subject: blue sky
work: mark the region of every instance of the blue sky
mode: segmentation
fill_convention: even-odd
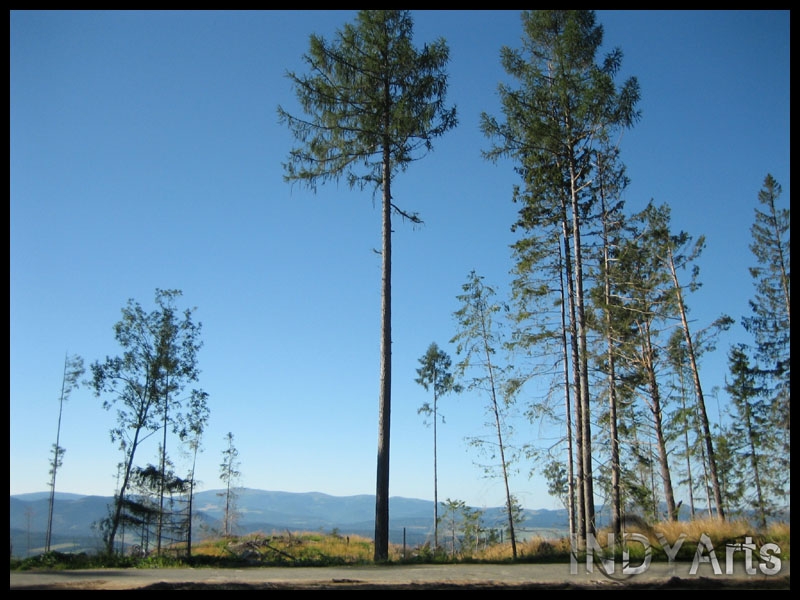
[[[282,181],[282,165],[294,140],[277,121],[276,105],[298,113],[286,70],[300,70],[311,32],[329,37],[355,14],[351,11],[227,12],[10,12],[10,493],[46,490],[49,449],[55,438],[64,353],[78,353],[89,363],[120,353],[111,331],[129,297],[151,309],[155,288],[177,288],[203,325],[200,386],[210,394],[211,417],[197,471],[203,489],[216,489],[224,435],[234,432],[245,487],[342,495],[375,493],[380,305],[380,212],[371,192],[350,191],[344,183],[322,185],[315,194]],[[608,49],[617,45],[624,53],[622,76],[637,75],[641,88],[642,121],[624,136],[621,153],[632,181],[625,197],[629,213],[651,200],[672,206],[673,228],[708,237],[700,264],[703,287],[688,300],[698,328],[725,312],[739,321],[754,290],[746,268],[754,263],[748,247],[757,193],[768,172],[782,184],[784,206],[789,203],[789,12],[714,12],[598,11]],[[522,30],[517,11],[414,11],[416,44],[444,37],[451,48],[449,102],[457,105],[460,125],[436,143],[434,151],[393,182],[395,203],[422,216],[423,228],[395,222],[391,495],[432,499],[432,434],[416,411],[430,397],[414,380],[418,359],[433,340],[453,355],[455,297],[472,268],[504,292],[509,278],[514,175],[510,163],[490,164],[480,156],[490,144],[477,127],[482,110],[500,116],[496,85],[505,78],[498,59],[501,45],[518,46]],[[57,484],[58,491],[112,495],[121,454],[108,437],[115,418],[87,388],[80,388],[65,407],[60,444],[67,450]],[[501,481],[485,478],[465,437],[486,434],[484,399],[471,392],[442,401],[447,424],[439,428],[439,494],[480,507],[503,503]],[[739,324],[721,339],[717,354],[703,358],[704,388],[724,385],[727,346],[748,339]],[[524,462],[511,487],[527,508],[556,507],[540,478],[527,478],[532,465]],[[514,443],[551,443],[553,429],[519,420]],[[156,441],[151,439],[142,449],[138,462],[155,459]]]

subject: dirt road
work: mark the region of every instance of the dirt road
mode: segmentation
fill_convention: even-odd
[[[785,561],[779,574],[765,576],[756,567],[757,574],[746,574],[743,564],[735,564],[731,574],[724,574],[716,575],[709,564],[701,564],[694,575],[690,573],[691,563],[651,564],[645,572],[634,576],[623,575],[618,565],[614,575],[603,575],[596,566],[590,574],[583,565],[558,564],[472,565],[434,565],[338,567],[257,567],[237,569],[107,569],[64,571],[10,572],[10,589],[345,589],[504,589],[586,589],[590,588],[673,589],[789,589],[789,563]]]

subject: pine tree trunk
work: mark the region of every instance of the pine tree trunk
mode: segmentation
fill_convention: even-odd
[[[199,442],[197,442],[194,447],[193,452],[193,460],[190,478],[190,483],[188,505],[188,519],[187,542],[187,557],[191,559],[192,545],[192,524],[193,502],[193,494],[196,460]]]
[[[699,371],[697,365],[680,286],[678,280],[671,247],[668,252],[669,267],[676,291],[682,326],[687,347],[693,378],[706,448],[718,517],[724,520],[725,516],[722,501],[722,496],[717,473],[717,469],[709,423],[699,376]]]
[[[120,520],[123,501],[129,480],[133,462],[135,450],[137,450],[140,428],[136,428],[134,437],[129,454],[122,485],[120,489],[116,504],[110,531],[107,542],[107,552],[110,556],[113,552],[113,546],[116,533]]]
[[[498,406],[496,396],[496,390],[488,343],[485,343],[485,350],[490,380],[491,392],[500,453],[504,483],[506,494],[509,531],[511,539],[513,560],[517,558],[516,538],[513,521],[513,515],[511,498],[508,480],[507,465],[505,457],[505,450],[502,437],[502,432]],[[484,340],[487,340],[487,333],[484,326]]]
[[[686,459],[688,479],[688,488],[691,518],[694,519],[696,513],[694,500],[693,481],[691,465],[691,451],[688,434],[688,424],[687,422],[683,432],[684,434],[684,443],[686,455]],[[680,375],[681,383],[681,394],[682,410],[685,419],[689,419],[686,413],[685,398],[683,387],[683,379],[682,366]]]
[[[375,539],[374,560],[379,561],[388,560],[389,508],[389,461],[391,394],[391,194],[390,149],[388,141],[384,141],[383,154],[383,195],[382,218],[383,239],[382,252],[382,318],[379,417],[378,456],[376,491]]]
[[[601,190],[601,207],[603,218],[603,250],[604,272],[604,292],[606,308],[606,336],[608,359],[609,411],[609,424],[611,459],[611,492],[612,532],[616,540],[620,539],[621,533],[620,469],[619,450],[619,443],[617,429],[616,392],[614,351],[612,337],[612,322],[610,308],[611,291],[609,271],[610,263],[608,248],[608,226],[604,195]]]
[[[571,158],[569,166],[570,173],[573,249],[575,264],[575,302],[579,351],[580,397],[582,416],[581,426],[583,442],[582,454],[583,458],[583,488],[586,529],[586,535],[595,535],[595,518],[592,469],[590,405],[588,378],[588,364],[583,282],[579,209],[578,202],[577,175],[574,163],[574,158]]]
[[[166,446],[167,434],[168,412],[168,389],[169,381],[167,377],[167,386],[165,392],[164,421],[163,426],[164,431],[163,436],[161,459],[160,488],[159,493],[159,512],[157,530],[157,554],[161,555],[161,548],[164,508],[164,491],[166,464]]]
[[[652,454],[651,443],[648,438],[647,442],[641,441],[638,436],[639,429],[639,425],[636,419],[636,415],[632,413],[631,428],[634,449],[637,466],[639,485],[644,489],[648,488],[648,483],[647,479],[649,474],[651,481],[649,485],[653,498],[655,498],[655,492],[652,475],[653,471],[652,466]],[[641,448],[647,443],[648,453],[646,458]],[[644,503],[640,506],[645,509]],[[655,511],[653,514],[655,520]]]
[[[660,467],[669,518],[672,522],[677,520],[677,513],[669,466],[667,449],[662,427],[662,418],[660,402],[660,393],[653,363],[653,352],[650,340],[649,328],[645,326],[642,336],[643,353],[650,389],[651,402],[650,407],[653,414]]]
[[[758,459],[756,454],[754,438],[755,436],[752,428],[750,407],[747,398],[744,399],[745,408],[746,426],[748,434],[748,440],[750,448],[750,456],[755,482],[759,510],[762,529],[766,530],[767,523],[759,471],[759,466]]]
[[[570,316],[570,331],[573,374],[573,395],[574,393],[576,439],[577,523],[579,543],[585,545],[588,533],[594,533],[592,528],[593,516],[593,499],[591,500],[592,508],[592,518],[587,520],[586,495],[586,479],[591,477],[591,460],[587,461],[587,454],[584,446],[585,434],[585,426],[583,396],[584,383],[582,377],[581,360],[579,344],[579,334],[581,330],[579,323],[580,314],[577,300],[578,292],[576,286],[577,274],[574,278],[570,247],[570,223],[565,195],[560,194],[561,218],[565,252],[565,268]],[[575,239],[575,228],[577,224],[576,206],[577,200],[577,191],[575,187],[574,168],[570,162],[571,207],[573,211],[572,234]],[[579,251],[575,251],[576,260],[580,257]],[[561,164],[556,162],[561,169]]]
[[[790,301],[789,278],[786,267],[784,247],[781,241],[780,231],[778,229],[778,219],[775,207],[775,195],[770,193],[769,201],[770,217],[770,222],[775,225],[773,228],[773,237],[778,255],[778,264],[781,275],[781,287],[783,291],[787,318],[787,324],[790,329]]]
[[[434,432],[434,553],[438,548],[438,483],[437,460],[437,400],[436,381],[436,370],[434,366],[433,382],[434,396],[434,408],[433,412],[434,422],[433,426]]]
[[[59,411],[57,431],[57,436],[54,451],[54,456],[52,468],[53,470],[51,481],[51,486],[48,513],[48,521],[45,546],[45,552],[50,552],[52,529],[52,522],[54,507],[54,502],[56,475],[60,456],[60,428],[62,417],[63,405],[66,381],[68,357],[65,357],[64,373],[62,380],[62,387],[59,404]]]
[[[576,511],[577,519],[577,532],[580,543],[585,544],[587,531],[585,509],[585,498],[583,493],[584,477],[583,442],[581,392],[581,385],[578,364],[578,348],[576,328],[575,298],[571,257],[570,253],[569,232],[565,206],[562,201],[562,224],[564,239],[564,263],[567,286],[567,293],[570,318],[569,332],[573,370],[573,392],[575,412],[575,437],[576,475],[577,488],[575,491],[577,503]]]
[[[690,510],[691,518],[694,519],[696,514],[693,485],[693,480],[691,464],[691,448],[688,435],[689,425],[689,416],[686,409],[686,398],[684,376],[684,362],[682,350],[679,350],[676,366],[679,378],[680,388],[681,406],[682,418],[684,422],[683,433],[686,462],[688,483],[688,490],[690,505]]]
[[[713,493],[710,484],[710,479],[708,471],[708,465],[706,455],[706,450],[703,442],[700,446],[703,471],[703,484],[705,488],[706,500],[706,507],[709,518],[713,515],[713,511],[711,498]],[[699,421],[699,411],[696,405],[695,408],[696,417]]]
[[[650,471],[650,480],[652,500],[652,517],[654,522],[660,519],[658,507],[658,501],[655,482],[655,470],[653,466],[654,464],[652,448],[652,442],[648,442],[648,455]]]
[[[561,303],[561,339],[563,352],[564,372],[565,407],[566,431],[568,451],[568,497],[567,506],[569,517],[569,529],[570,541],[574,543],[577,532],[576,526],[575,503],[572,425],[570,394],[568,350],[566,316],[566,303],[563,272],[561,267],[562,259],[560,239],[558,243],[559,257],[559,268]]]

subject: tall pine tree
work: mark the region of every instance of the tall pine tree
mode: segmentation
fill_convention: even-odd
[[[778,458],[788,470],[790,449],[790,209],[778,207],[778,201],[782,193],[782,188],[772,175],[767,175],[758,196],[759,207],[755,209],[755,221],[751,229],[752,241],[750,248],[756,259],[757,265],[749,269],[756,288],[754,298],[749,302],[753,313],[742,320],[744,326],[755,340],[755,358],[773,407],[772,415],[776,430],[781,432],[783,444]]]
[[[769,418],[768,407],[762,390],[758,387],[755,371],[751,366],[746,347],[742,344],[732,347],[728,356],[730,372],[730,380],[726,381],[725,389],[729,393],[735,413],[735,418],[732,424],[732,438],[739,441],[738,450],[744,459],[742,472],[745,476],[743,481],[744,489],[751,489],[754,497],[748,508],[753,508],[758,516],[760,525],[766,530],[768,514],[773,514],[772,502],[768,502],[765,474],[767,474],[766,464],[770,457],[773,436]]]
[[[489,410],[493,416],[497,441],[496,446],[500,462],[500,469],[505,489],[508,529],[512,547],[512,557],[516,559],[517,551],[512,497],[509,486],[509,471],[510,457],[504,435],[502,369],[497,363],[495,355],[501,343],[497,329],[496,315],[503,310],[503,305],[493,300],[495,290],[483,282],[483,278],[473,271],[468,275],[468,281],[462,287],[464,293],[457,298],[464,304],[454,313],[459,329],[451,342],[458,344],[456,353],[463,357],[457,366],[457,371],[462,378],[469,371],[477,370],[477,374],[473,376],[468,386],[471,389],[481,389],[486,391],[490,399]]]
[[[308,118],[293,116],[279,106],[279,116],[289,127],[301,145],[291,151],[285,177],[289,181],[298,181],[315,190],[317,183],[345,177],[351,187],[373,186],[382,191],[382,314],[378,453],[376,495],[375,560],[388,559],[389,447],[391,399],[391,218],[393,213],[418,224],[421,220],[417,214],[400,209],[391,196],[391,183],[394,176],[431,149],[434,140],[456,125],[456,110],[445,106],[444,100],[447,87],[445,68],[449,59],[449,50],[443,38],[418,50],[412,43],[413,24],[409,11],[389,10],[364,10],[359,12],[355,24],[346,24],[331,43],[316,35],[311,36],[309,53],[303,57],[309,68],[308,75],[290,74],[301,108]]]
[[[68,399],[70,394],[78,385],[78,379],[84,372],[83,359],[76,355],[72,357],[66,356],[65,360],[61,392],[59,400],[59,409],[56,441],[52,448],[53,456],[50,462],[51,468],[50,494],[48,512],[48,520],[45,544],[45,552],[50,552],[52,533],[52,525],[55,497],[56,477],[58,468],[62,465],[62,461],[65,449],[60,446],[61,425],[64,402]]]
[[[579,516],[581,538],[594,533],[594,497],[592,477],[591,424],[583,258],[586,208],[591,199],[590,187],[596,174],[593,166],[594,148],[615,131],[630,126],[637,118],[638,84],[633,77],[618,88],[613,81],[621,63],[621,51],[613,50],[598,65],[595,61],[603,39],[603,30],[592,11],[542,10],[522,13],[524,36],[522,50],[502,48],[501,59],[506,72],[519,82],[517,90],[502,84],[499,89],[505,120],[501,122],[486,114],[482,115],[482,130],[497,143],[485,156],[490,159],[508,157],[514,159],[526,185],[522,195],[527,210],[538,219],[525,225],[530,228],[560,221],[565,238],[571,240],[572,263],[565,265],[565,278],[571,287],[570,303],[574,313],[571,327],[578,353],[573,368],[577,378],[579,421],[579,499],[584,500]]]

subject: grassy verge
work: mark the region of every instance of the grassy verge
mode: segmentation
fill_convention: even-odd
[[[316,533],[288,533],[280,535],[257,533],[239,537],[210,539],[193,544],[191,559],[186,557],[185,545],[172,547],[160,556],[137,557],[112,555],[75,554],[52,552],[24,559],[11,559],[11,570],[117,568],[217,567],[264,566],[328,566],[373,564],[373,549],[372,540],[358,536]],[[675,560],[691,562],[703,535],[710,541],[719,559],[724,560],[726,544],[743,544],[749,538],[758,550],[769,542],[781,548],[776,554],[783,560],[790,560],[790,527],[788,523],[773,524],[765,531],[756,531],[744,521],[722,521],[708,519],[688,522],[661,523],[645,528],[627,528],[627,532],[643,536],[649,541],[653,561],[668,560],[662,545],[663,540],[673,549],[682,537]],[[463,550],[454,554],[441,549],[435,552],[427,545],[403,551],[402,546],[391,545],[389,563],[410,564],[485,562],[489,563],[512,562],[511,547],[508,543]],[[517,562],[542,563],[561,563],[570,561],[569,539],[533,538],[517,545]],[[629,558],[635,564],[644,557],[645,545],[634,541],[629,546]],[[610,556],[610,550],[606,548],[606,531],[600,531],[596,538],[604,549],[603,554]],[[622,549],[617,544],[614,555],[621,559]],[[739,552],[736,560],[743,560],[743,553]]]
[[[746,543],[754,545],[757,552],[766,544],[774,544],[779,550],[771,547],[769,553],[785,561],[790,559],[790,523],[774,523],[763,531],[756,530],[746,521],[729,520],[723,521],[713,518],[683,522],[660,522],[651,527],[626,527],[628,555],[633,564],[643,559],[646,551],[645,544],[638,540],[647,539],[652,561],[669,561],[664,542],[674,554],[673,561],[692,561],[698,550],[698,544],[703,555],[708,555],[708,546],[712,547],[718,560],[724,560],[727,545],[736,546]],[[570,560],[570,544],[568,539],[548,540],[541,538],[534,538],[518,545],[518,562],[562,562]],[[512,560],[512,552],[509,544],[495,546],[461,557],[462,559],[495,562]],[[608,545],[608,530],[601,530],[595,537],[602,550],[595,554],[622,559],[623,546],[615,543],[613,554]],[[738,561],[744,560],[744,551],[737,550],[733,557]],[[585,559],[585,553],[580,553],[579,560]]]

